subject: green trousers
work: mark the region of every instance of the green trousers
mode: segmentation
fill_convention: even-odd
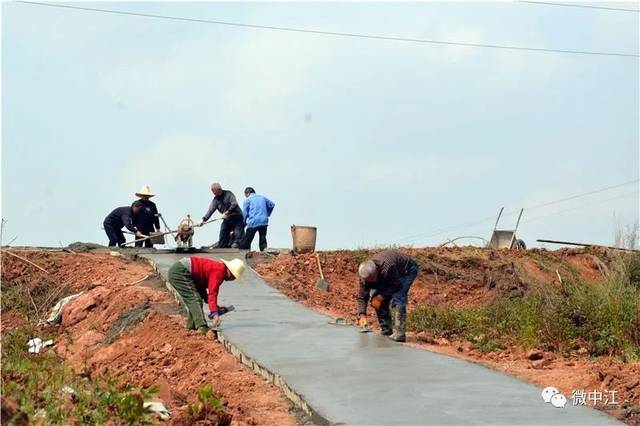
[[[196,286],[193,278],[187,268],[181,262],[176,262],[170,267],[168,276],[170,283],[181,296],[187,308],[188,312],[187,329],[193,329],[208,328],[202,307],[202,300]]]

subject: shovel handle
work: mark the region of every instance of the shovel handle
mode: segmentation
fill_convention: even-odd
[[[325,278],[323,273],[321,264],[319,256],[319,255],[317,252],[315,253],[318,266],[320,274],[321,279],[324,280]]]

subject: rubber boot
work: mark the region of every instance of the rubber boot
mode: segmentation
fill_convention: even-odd
[[[387,336],[392,335],[392,330],[391,328],[392,322],[389,310],[387,309],[380,309],[375,311],[376,313],[380,327],[382,335]]]
[[[395,328],[394,333],[389,338],[397,342],[406,342],[406,337],[405,332],[407,311],[406,310],[406,306],[398,306],[394,308],[395,312]]]

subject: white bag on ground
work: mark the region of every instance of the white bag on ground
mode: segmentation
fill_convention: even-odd
[[[52,346],[54,342],[51,340],[44,341],[41,339],[36,337],[28,341],[27,344],[29,348],[28,350],[31,354],[32,353],[38,354],[42,349],[48,346]]]
[[[50,316],[46,319],[46,323],[51,324],[57,324],[61,322],[62,316],[62,308],[70,301],[78,297],[85,292],[81,292],[76,294],[71,295],[59,300],[56,304],[52,309]]]

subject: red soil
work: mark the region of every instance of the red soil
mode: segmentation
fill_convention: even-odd
[[[2,285],[18,280],[35,289],[45,280],[53,291],[63,285],[67,287],[61,295],[85,289],[84,294],[64,306],[62,324],[58,327],[55,350],[78,371],[93,377],[115,377],[119,383],[146,387],[158,384],[160,388],[158,397],[173,411],[171,424],[188,424],[187,405],[196,403],[197,391],[206,384],[211,384],[214,391],[222,397],[235,425],[296,425],[297,421],[291,410],[291,405],[279,391],[241,364],[210,336],[199,335],[184,328],[184,319],[177,305],[149,265],[104,254],[72,254],[56,252],[15,251],[16,253],[47,269],[51,274],[46,274],[18,259],[2,255]],[[148,315],[140,322],[134,323],[117,336],[112,336],[110,332],[112,325],[124,312],[136,307],[148,307]],[[2,312],[2,325],[8,329],[25,324],[24,318],[17,310],[9,308]],[[146,280],[132,285],[145,276],[151,276]],[[112,344],[104,340],[109,337],[115,338]]]

